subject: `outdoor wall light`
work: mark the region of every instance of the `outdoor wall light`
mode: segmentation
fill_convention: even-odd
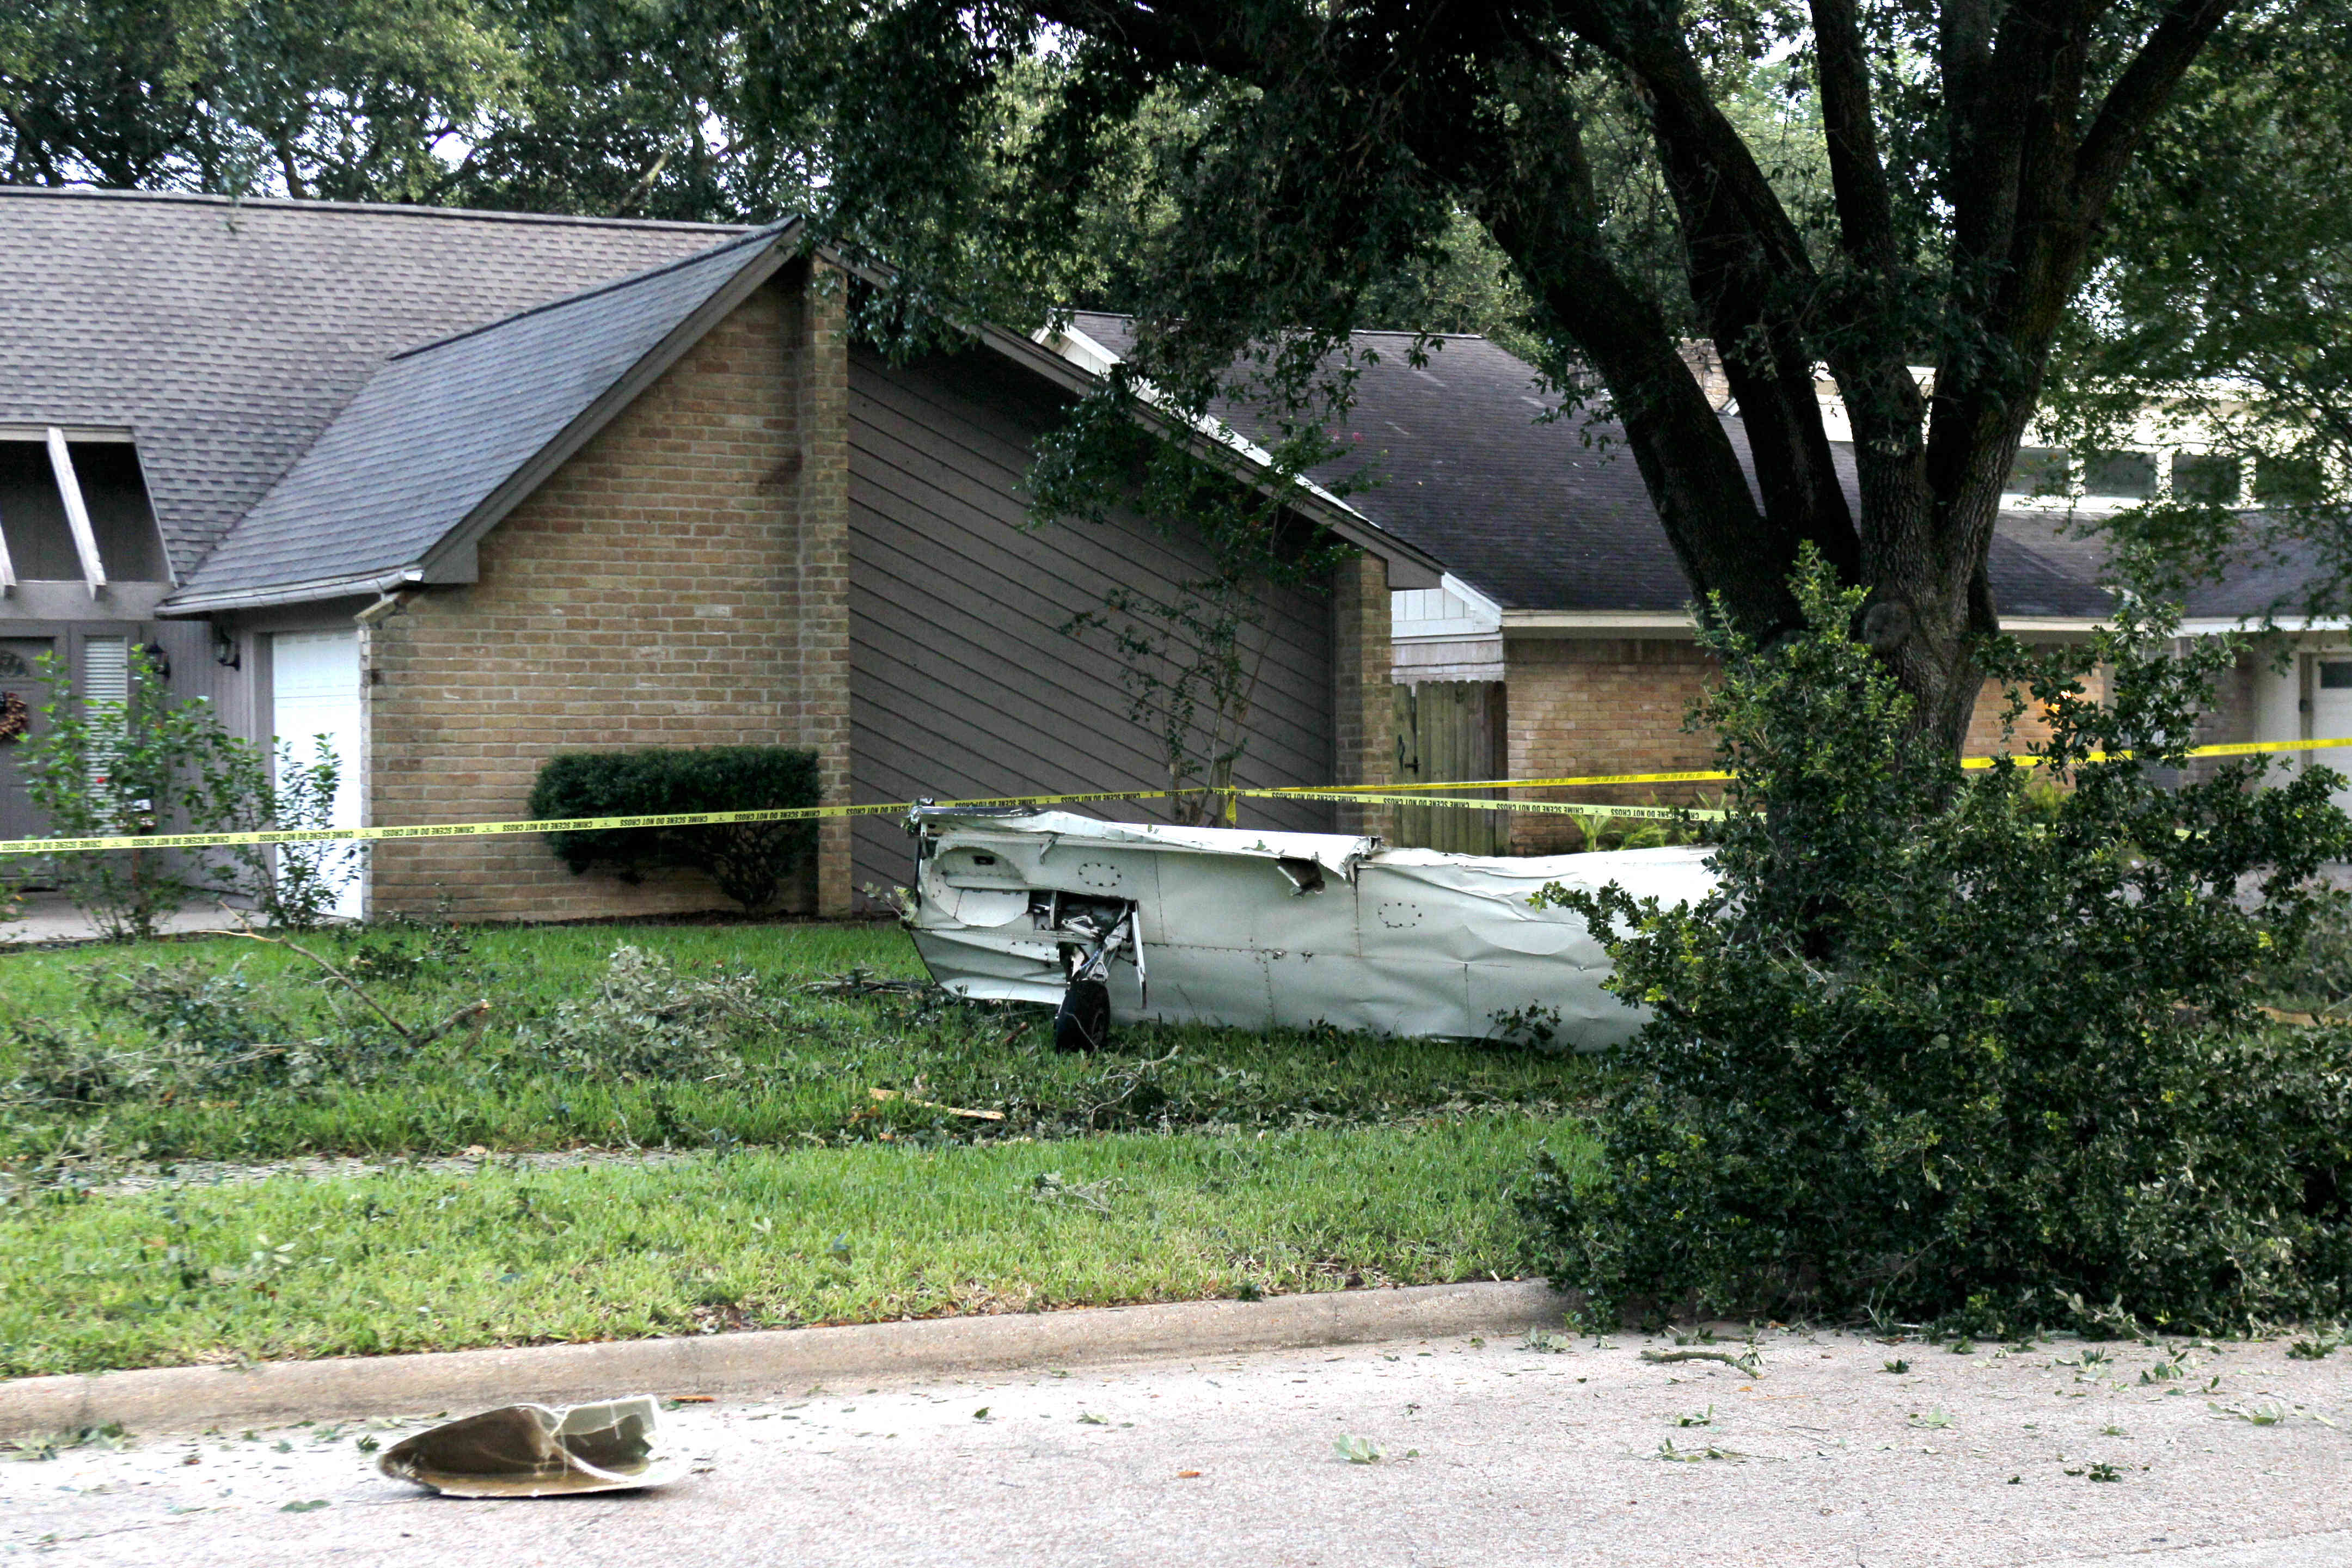
[[[233,669],[241,668],[241,643],[232,633],[218,624],[212,627],[212,647],[214,658],[218,665]]]
[[[135,656],[142,659],[152,670],[156,679],[168,683],[171,678],[172,668],[168,655],[161,646],[153,643],[141,643],[133,649]]]

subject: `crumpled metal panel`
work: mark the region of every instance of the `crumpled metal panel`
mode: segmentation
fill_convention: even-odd
[[[652,1396],[639,1395],[572,1407],[566,1412],[530,1404],[500,1407],[442,1425],[408,1437],[382,1454],[378,1465],[382,1473],[461,1498],[530,1498],[635,1489],[669,1484],[687,1473],[684,1459],[657,1454],[658,1414]]]
[[[1113,1017],[1252,1026],[1324,1025],[1385,1035],[1485,1038],[1505,1033],[1500,1018],[1538,1010],[1559,1048],[1598,1050],[1627,1040],[1646,1016],[1601,989],[1610,965],[1580,916],[1528,902],[1548,882],[1594,889],[1614,881],[1636,897],[1696,902],[1715,886],[1703,848],[1686,847],[1528,858],[1467,857],[1418,849],[1381,849],[1375,838],[1105,823],[1063,812],[1009,816],[926,815],[910,932],[933,977],[946,989],[977,998],[1058,1003],[1066,984],[1069,939],[1055,920],[1071,908],[1133,907],[1149,984],[1124,960],[1110,970]]]

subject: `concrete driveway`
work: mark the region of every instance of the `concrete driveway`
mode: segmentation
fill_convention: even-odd
[[[540,1501],[454,1502],[376,1476],[360,1441],[391,1444],[416,1421],[140,1439],[120,1453],[85,1446],[45,1461],[0,1465],[0,1552],[97,1564],[688,1568],[709,1564],[1365,1565],[1744,1564],[1948,1568],[2030,1563],[2192,1568],[2304,1568],[2352,1563],[2352,1351],[2297,1361],[2281,1345],[1979,1347],[1971,1354],[1846,1335],[1774,1333],[1762,1341],[1763,1376],[1709,1363],[1644,1363],[1659,1340],[1409,1342],[933,1384],[782,1391],[767,1403],[686,1404],[666,1417],[671,1446],[694,1459],[695,1473],[665,1491]],[[1360,1437],[1381,1457],[1350,1464],[1334,1447]]]

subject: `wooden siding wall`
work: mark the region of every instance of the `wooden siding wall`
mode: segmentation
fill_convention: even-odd
[[[975,354],[897,366],[854,350],[850,366],[851,691],[854,799],[859,802],[1160,787],[1166,782],[1153,737],[1128,717],[1129,701],[1109,656],[1057,630],[1118,584],[1168,592],[1206,563],[1139,518],[1028,530],[1019,489],[1036,436],[1061,417],[1056,402],[1013,372]],[[1256,695],[1248,751],[1235,774],[1243,784],[1309,784],[1330,779],[1334,748],[1331,605],[1326,594],[1286,593],[1268,622],[1273,639]],[[895,818],[858,818],[853,873],[857,886],[904,884],[912,873],[908,840]],[[1243,825],[1330,832],[1330,808],[1318,803],[1243,802]],[[1168,820],[1164,802],[1076,808],[1133,820]]]

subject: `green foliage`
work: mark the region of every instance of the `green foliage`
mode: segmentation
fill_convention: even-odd
[[[273,0],[54,0],[12,10],[0,30],[0,148],[9,183],[56,184],[81,179],[122,188],[190,188],[234,194],[273,188],[286,195],[401,200],[430,199],[448,175],[436,146],[452,132],[477,128],[482,110],[513,91],[512,41],[496,17],[470,0],[375,0],[364,5],[319,8]]]
[[[2262,984],[2270,1002],[2280,1009],[2325,1015],[2340,1015],[2352,1006],[2352,900],[2332,902],[2299,935],[2284,934],[2271,951]]]
[[[407,1036],[291,949],[221,937],[109,953],[95,970],[87,956],[34,951],[0,954],[0,1084],[29,1080],[0,1107],[0,1167],[45,1168],[75,1181],[143,1147],[145,1159],[245,1161],[342,1152],[447,1154],[477,1144],[524,1152],[631,1144],[959,1144],[1003,1139],[1073,1140],[1116,1132],[1252,1134],[1288,1128],[1558,1119],[1589,1092],[1589,1063],[1531,1048],[1183,1026],[1140,1026],[1115,1050],[1080,1057],[1054,1051],[1044,1009],[955,1002],[925,986],[903,933],[892,927],[789,924],[395,931],[339,928],[308,944],[397,1019]],[[304,1051],[325,1069],[295,1076],[261,1058],[216,1089],[193,1093],[164,1070],[178,1013],[194,1014],[194,1033],[271,1045]],[[202,1006],[124,993],[151,963]],[[646,955],[632,984],[614,986],[616,946]],[[705,1080],[723,1053],[741,1058],[742,1072]]]
[[[756,58],[766,47],[753,7],[679,0],[355,0],[326,8],[268,0],[39,0],[0,16],[0,181],[38,185],[86,181],[120,188],[172,189],[703,220],[770,219],[803,203],[816,133],[804,104],[767,91]]]
[[[281,744],[275,777],[262,749],[226,731],[207,700],[175,698],[146,651],[132,650],[128,702],[87,703],[76,696],[67,663],[46,654],[37,668],[47,692],[38,710],[47,721],[42,732],[16,749],[15,763],[28,794],[56,837],[142,837],[170,832],[245,832],[329,826],[341,767],[322,735],[313,761],[298,764]],[[64,853],[54,857],[55,875],[76,905],[105,934],[117,940],[153,936],[162,918],[199,895],[249,897],[270,923],[307,929],[322,921],[355,851],[348,845],[239,846],[211,853],[136,849]]]
[[[331,1076],[344,1084],[364,1082],[377,1064],[372,1039],[345,1029],[310,1039],[297,1038],[287,1022],[268,1008],[236,963],[217,972],[197,963],[160,964],[151,962],[121,971],[100,968],[89,972],[89,1013],[119,1015],[133,1022],[137,1032],[130,1040],[88,1028],[73,1018],[16,1021],[12,1026],[19,1051],[17,1074],[0,1087],[0,1107],[38,1112],[137,1103],[167,1105],[179,1097],[310,1089]]]
[[[814,752],[782,747],[710,747],[558,755],[542,765],[528,805],[534,820],[808,808],[822,800]],[[634,883],[654,868],[684,868],[707,873],[725,895],[753,913],[771,909],[791,890],[786,881],[805,863],[816,838],[813,821],[554,832],[545,835],[551,851],[576,875],[600,866]]]
[[[2301,941],[2321,904],[2310,879],[2352,843],[2325,769],[2258,791],[2259,763],[2227,763],[2196,783],[2170,784],[2227,646],[2165,658],[2166,618],[2128,609],[2087,648],[2031,659],[2012,646],[1987,656],[2019,692],[2045,706],[2053,731],[2035,772],[2010,761],[1965,775],[1911,733],[1906,697],[1851,630],[1862,605],[1813,561],[1797,584],[1808,628],[1768,649],[1712,630],[1727,676],[1694,718],[1715,728],[1732,785],[1714,894],[1696,908],[1546,889],[1589,918],[1614,957],[1618,994],[1652,1009],[1601,1114],[1606,1173],[1588,1185],[1549,1170],[1529,1197],[1557,1249],[1556,1275],[1607,1313],[1636,1301],[1711,1316],[1749,1310],[1942,1320],[1971,1331],[2123,1314],[2171,1329],[2239,1329],[2254,1320],[2340,1315],[2352,1272],[2352,1058],[2343,1032],[2268,1027],[2251,1000],[2274,944]],[[2029,797],[2037,776],[2070,786],[2052,804]],[[2105,669],[2104,700],[2084,679]]]
[[[268,925],[305,931],[321,927],[332,914],[342,885],[354,874],[362,851],[358,845],[330,841],[245,847],[231,851],[247,873],[247,886]],[[221,831],[303,830],[331,826],[342,764],[326,734],[312,736],[310,761],[298,763],[292,743],[282,738],[276,742],[276,764],[256,788],[237,798]]]
[[[2352,9],[2329,4],[2263,8],[2217,41],[2185,79],[2177,110],[2157,129],[2118,199],[2108,231],[2108,262],[2069,322],[2053,371],[2048,428],[2085,450],[2133,446],[2130,430],[2155,405],[2230,459],[2251,458],[2250,480],[2236,496],[2180,493],[2101,523],[2132,552],[2190,579],[2213,573],[2226,557],[2293,550],[2320,568],[2285,580],[2277,609],[2337,614],[2352,600],[2352,511],[2345,482],[2352,476],[2352,208],[2339,196],[2344,167],[2352,155],[2352,82],[2341,66],[2352,50]],[[2262,516],[2244,518],[2245,502],[2260,503]]]
[[[667,959],[625,943],[614,952],[607,970],[588,997],[560,1002],[546,1026],[528,1039],[523,1049],[556,1070],[591,1079],[717,1082],[740,1077],[744,1064],[734,1047],[736,1034],[778,1021],[776,1000],[763,994],[757,976],[747,970],[720,969],[705,975],[679,975]]]

